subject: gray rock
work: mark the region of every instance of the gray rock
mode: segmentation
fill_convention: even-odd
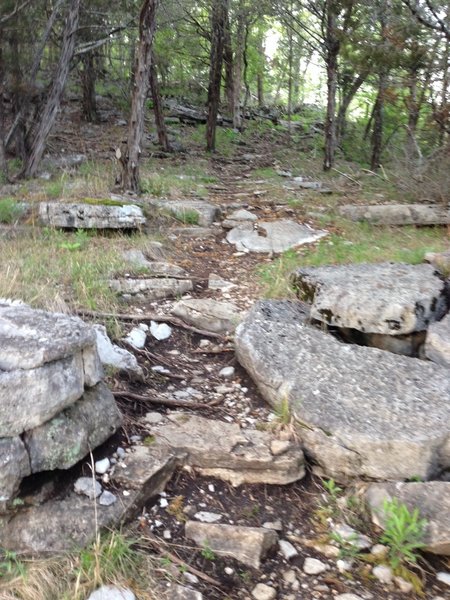
[[[195,226],[191,227],[172,227],[169,231],[169,238],[174,239],[178,238],[178,237],[186,239],[204,239],[213,238],[220,233],[216,228],[212,227],[204,227]]]
[[[212,225],[212,223],[218,220],[220,216],[220,209],[216,206],[201,200],[160,200],[152,199],[149,204],[164,210],[168,211],[179,220],[184,221],[187,215],[194,213],[198,216],[198,225],[205,227]]]
[[[117,496],[106,490],[104,490],[101,494],[99,498],[99,504],[102,506],[110,506],[113,504],[117,501]]]
[[[199,521],[205,523],[214,523],[219,521],[223,518],[221,514],[213,513],[205,511],[200,511],[196,513],[195,513],[194,517]]]
[[[165,323],[157,323],[151,320],[150,332],[153,337],[159,341],[167,339],[172,335],[172,329]]]
[[[133,378],[140,380],[144,377],[142,369],[138,364],[136,357],[130,352],[112,343],[107,334],[106,329],[103,325],[96,324],[94,327],[96,334],[97,351],[100,359],[103,365],[112,367],[125,372]]]
[[[230,367],[225,367],[220,370],[219,373],[219,377],[220,377],[224,379],[230,379],[234,377],[235,371],[234,367],[228,366]]]
[[[72,356],[60,360],[47,363],[40,367],[26,370],[20,369],[12,371],[0,371],[0,437],[14,436],[41,425],[72,404],[82,396],[85,387],[82,353],[80,352]]]
[[[171,297],[176,297],[192,290],[193,285],[191,280],[182,280],[171,278],[152,278],[142,279],[123,278],[110,281],[110,286],[112,290],[119,294],[123,294],[135,295],[140,294],[144,295],[146,299],[153,300],[158,300]]]
[[[393,571],[389,566],[385,565],[377,565],[373,568],[372,572],[374,576],[379,581],[384,584],[388,585],[392,583],[393,577]]]
[[[215,524],[208,524],[195,521],[187,521],[185,527],[185,535],[188,539],[192,540],[202,547],[207,547],[221,556],[230,556],[242,563],[254,568],[258,569],[262,560],[267,554],[277,543],[278,537],[275,531],[260,528]]]
[[[203,595],[199,592],[188,587],[177,584],[176,583],[164,597],[168,600],[203,600]]]
[[[280,540],[279,542],[279,546],[281,554],[283,555],[286,560],[290,560],[299,554],[298,553],[298,552],[294,546],[289,541],[285,540]]]
[[[69,357],[95,344],[95,335],[93,329],[78,318],[56,313],[33,309],[25,305],[17,305],[15,306],[0,306],[0,369],[6,371],[18,369],[32,369],[60,359]]]
[[[367,498],[374,522],[381,527],[384,527],[385,519],[385,514],[383,509],[385,500],[391,500],[396,497],[400,503],[404,503],[411,511],[417,508],[421,517],[427,519],[427,525],[424,540],[425,546],[424,550],[428,552],[450,556],[450,482],[434,481],[424,483],[414,482],[408,483],[374,484],[367,489]]]
[[[33,473],[58,469],[67,469],[74,465],[91,451],[104,442],[120,427],[122,420],[113,395],[104,384],[100,384],[86,391],[81,399],[44,424],[25,433],[24,439],[30,458],[31,469]]]
[[[78,494],[87,496],[88,498],[92,500],[98,497],[102,492],[102,488],[98,481],[90,477],[81,477],[77,479],[74,485],[74,491]]]
[[[184,269],[171,263],[159,260],[148,260],[143,252],[139,250],[134,249],[123,252],[123,257],[132,265],[141,269],[144,269],[153,276],[164,277],[187,278],[188,274]]]
[[[45,226],[73,229],[136,229],[141,227],[147,222],[141,208],[133,204],[120,206],[111,205],[55,202],[41,202],[39,206],[39,216],[41,223]]]
[[[424,257],[425,261],[430,263],[437,269],[445,276],[450,276],[450,250],[438,253],[426,253]]]
[[[436,578],[438,581],[443,583],[447,585],[448,586],[450,586],[450,572],[445,572],[441,571],[436,574]]]
[[[331,336],[306,324],[305,314],[299,304],[283,301],[258,302],[236,331],[235,342],[237,358],[253,378],[265,399],[275,408],[288,400],[292,417],[299,423],[298,432],[306,451],[327,475],[338,479],[362,476],[378,479],[398,480],[418,476],[424,479],[430,478],[442,467],[450,466],[450,379],[446,368],[419,360],[391,354],[377,349],[343,344]]]
[[[127,335],[124,339],[124,341],[133,347],[139,350],[145,347],[146,339],[147,336],[146,331],[139,327],[134,327]]]
[[[432,361],[445,366],[450,367],[450,314],[448,314],[440,321],[431,324],[428,330],[425,345],[425,355]]]
[[[429,205],[423,204],[389,204],[385,205],[346,205],[339,208],[340,215],[353,221],[366,221],[375,225],[392,225],[396,226],[417,225],[441,225],[450,224],[450,208],[436,204]]]
[[[98,589],[91,593],[91,594],[87,600],[137,600],[134,594],[131,590],[108,585],[104,585]]]
[[[234,228],[227,235],[227,241],[236,246],[237,250],[261,253],[279,253],[304,244],[315,242],[327,234],[323,231],[318,231],[290,220],[283,219],[276,221],[258,221],[256,230],[253,224],[244,224]]]
[[[23,478],[27,476],[31,473],[28,454],[22,441],[19,437],[13,438],[0,438],[0,513],[6,505],[15,495]]]
[[[185,462],[204,475],[214,477],[231,482],[235,486],[248,483],[287,484],[301,479],[305,475],[303,454],[299,445],[292,443],[289,451],[278,457],[273,456],[270,449],[272,438],[270,432],[242,429],[236,424],[212,420],[182,412],[169,415],[167,421],[150,430],[156,439],[152,447],[159,448],[169,448],[173,453],[184,457]]]
[[[310,557],[306,557],[303,566],[303,570],[306,574],[311,575],[317,575],[324,572],[328,569],[328,565],[322,561]]]
[[[339,536],[339,538],[345,540],[349,545],[359,549],[360,550],[367,550],[372,546],[372,542],[369,537],[365,535],[360,533],[350,526],[344,523],[333,524],[332,527],[333,532]]]
[[[242,320],[243,314],[238,307],[231,303],[225,302],[220,302],[209,299],[190,299],[177,302],[172,310],[172,314],[182,319],[187,323],[204,330],[216,333],[232,332],[238,323]]]
[[[236,284],[226,280],[222,279],[219,275],[211,273],[208,277],[208,289],[216,290],[227,291],[237,286]]]
[[[249,211],[244,209],[240,209],[235,211],[229,215],[227,217],[222,223],[222,227],[226,229],[231,229],[237,227],[243,223],[253,223],[257,221],[257,216]]]
[[[344,594],[339,594],[333,598],[336,600],[364,600],[362,597],[352,593],[342,593]]]
[[[255,600],[275,600],[277,594],[274,588],[263,583],[258,583],[252,591],[252,597]]]
[[[441,319],[447,311],[448,303],[445,283],[436,273],[433,267],[425,264],[415,265],[388,263],[362,264],[299,269],[292,275],[292,282],[297,290],[300,298],[312,301],[311,318],[332,326],[355,329],[367,333],[394,335],[402,335],[425,330],[431,322]]]

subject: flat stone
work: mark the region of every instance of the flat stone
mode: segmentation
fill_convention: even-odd
[[[164,277],[187,278],[188,274],[184,269],[174,264],[165,261],[157,260],[148,260],[144,253],[139,250],[134,249],[123,252],[123,257],[132,265],[149,273],[153,276]]]
[[[134,593],[130,590],[109,585],[105,585],[92,592],[87,600],[136,600]]]
[[[278,537],[275,531],[260,528],[215,524],[208,524],[195,521],[187,521],[185,527],[185,534],[186,538],[192,540],[200,546],[210,548],[213,552],[217,552],[221,556],[230,556],[242,563],[259,570],[261,561],[267,554],[277,543]]]
[[[152,199],[149,204],[168,211],[178,219],[183,221],[185,219],[185,215],[189,215],[192,213],[198,214],[198,226],[207,227],[220,218],[220,210],[217,206],[201,200],[160,200]]]
[[[143,349],[145,346],[147,335],[146,331],[140,327],[133,327],[127,335],[123,340],[134,348],[138,350]]]
[[[166,422],[150,429],[155,441],[152,447],[166,449],[179,456],[183,456],[185,462],[206,476],[216,477],[229,482],[236,486],[247,483],[287,484],[301,479],[305,473],[303,454],[299,445],[291,442],[291,448],[280,456],[274,456],[271,451],[272,434],[264,431],[241,429],[237,424],[208,419],[187,413],[170,413]]]
[[[255,600],[275,600],[277,594],[275,588],[274,588],[263,583],[258,583],[252,591],[252,597]]]
[[[98,497],[102,492],[102,488],[98,481],[89,477],[81,477],[77,479],[74,485],[74,491],[78,494],[82,494],[86,496],[92,500]]]
[[[450,586],[450,572],[445,572],[441,571],[436,574],[436,578],[438,581],[443,583],[447,585],[448,586]]]
[[[147,222],[141,208],[135,205],[123,205],[123,206],[82,203],[42,202],[39,205],[39,216],[41,223],[45,226],[74,229],[136,229],[141,227]]]
[[[443,205],[435,204],[425,205],[427,204],[387,204],[385,205],[346,205],[339,208],[340,215],[353,221],[366,221],[375,225],[392,225],[396,226],[417,225],[443,225],[450,224],[450,208]]]
[[[158,300],[185,294],[193,289],[193,285],[191,280],[176,279],[167,277],[168,278],[153,278],[141,279],[123,278],[110,281],[110,286],[112,290],[119,294],[124,294],[135,295],[139,294],[144,295],[146,299],[153,300]]]
[[[305,450],[330,478],[343,479],[365,476],[376,479],[401,480],[418,476],[426,480],[450,465],[450,379],[446,368],[420,360],[391,354],[377,349],[343,344],[330,335],[308,325],[305,313],[298,303],[285,301],[264,301],[256,304],[247,317],[237,328],[235,336],[236,356],[255,382],[264,398],[275,408],[288,401],[292,416],[299,425],[297,429]]]
[[[84,374],[82,353],[80,352],[72,356],[60,360],[47,363],[40,367],[26,370],[20,369],[12,371],[0,371],[0,437],[14,436],[41,425],[72,404],[81,397],[84,391]]]
[[[227,291],[236,287],[236,284],[229,281],[222,279],[218,274],[211,273],[208,277],[208,289],[215,290]]]
[[[113,395],[102,382],[93,388],[86,390],[82,398],[44,424],[24,434],[24,442],[29,454],[32,473],[61,469],[68,469],[108,439],[121,425],[122,419]]]
[[[243,224],[230,230],[227,236],[227,241],[236,246],[237,250],[261,253],[280,253],[299,246],[305,244],[314,242],[327,235],[325,231],[318,231],[306,226],[286,219],[275,221],[258,221],[256,230],[253,224]]]
[[[442,318],[448,309],[447,289],[445,283],[432,266],[427,264],[413,265],[390,263],[364,264],[300,268],[292,276],[292,282],[300,298],[312,301],[311,318],[332,326],[355,329],[361,332],[392,335],[403,335],[426,330],[429,324]]]
[[[177,584],[172,587],[168,593],[168,595],[164,596],[168,600],[203,600],[203,595],[198,591],[188,587]]]
[[[0,512],[2,512],[7,503],[13,498],[17,491],[23,478],[27,476],[31,473],[29,458],[22,440],[18,437],[12,438],[0,438]]]
[[[176,316],[181,318],[187,323],[204,330],[217,333],[233,332],[236,326],[242,319],[243,313],[238,307],[231,303],[225,302],[221,302],[209,299],[189,299],[177,302],[174,306],[171,312]]]
[[[226,229],[231,229],[237,227],[243,223],[253,223],[257,221],[257,216],[249,211],[245,209],[239,209],[228,215],[226,219],[222,223],[222,227]]]
[[[95,344],[95,334],[92,328],[76,317],[72,317],[62,314],[33,309],[25,305],[7,306],[1,305],[0,310],[0,369],[6,371],[18,369],[32,369],[60,359],[69,357]]]
[[[424,538],[424,550],[436,554],[450,556],[450,482],[438,481],[430,482],[415,482],[384,484],[374,484],[369,486],[366,497],[372,513],[372,520],[383,529],[385,520],[385,514],[383,508],[385,500],[391,500],[395,497],[401,503],[406,504],[410,511],[418,508],[421,518],[428,520]]]
[[[306,574],[311,575],[317,575],[324,572],[328,569],[328,565],[322,561],[311,557],[307,557],[304,562],[303,566],[303,570]]]
[[[281,554],[283,555],[286,560],[290,560],[298,555],[298,552],[294,546],[289,541],[285,540],[280,540],[279,542],[279,546]]]
[[[170,229],[168,234],[170,238],[179,238],[177,237],[188,239],[204,239],[213,238],[220,233],[216,228],[212,227],[206,227],[195,226],[191,227],[173,227]]]
[[[425,345],[425,354],[427,358],[439,364],[450,367],[450,314],[448,314],[440,321],[431,324],[428,330]]]
[[[135,356],[130,352],[112,343],[107,334],[106,328],[103,325],[97,324],[94,327],[96,335],[96,340],[97,350],[101,363],[105,366],[112,367],[128,374],[131,378],[135,379],[142,380],[144,376],[142,368],[139,365]]]

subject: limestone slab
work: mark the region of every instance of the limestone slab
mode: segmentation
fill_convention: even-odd
[[[228,302],[221,302],[210,299],[188,299],[177,302],[174,306],[171,312],[176,316],[181,318],[187,323],[204,330],[216,333],[232,332],[243,317],[243,314],[237,306]]]
[[[398,480],[419,476],[424,479],[432,478],[440,467],[450,467],[450,379],[446,368],[427,362],[375,349],[345,344],[306,323],[305,315],[299,304],[285,301],[258,302],[244,321],[236,329],[235,342],[237,358],[250,374],[264,397],[271,405],[277,407],[287,400],[292,414],[298,423],[298,431],[308,456],[322,468],[327,475],[339,479],[367,476],[375,479]]]
[[[0,306],[0,369],[6,371],[17,369],[31,369],[59,359],[68,357],[95,343],[95,334],[92,328],[76,317],[72,317],[62,314],[33,309],[25,305],[16,306]]]
[[[299,246],[305,244],[314,242],[327,235],[325,231],[319,231],[287,219],[283,219],[275,221],[257,221],[256,228],[252,223],[239,225],[229,231],[226,238],[228,242],[235,245],[237,250],[254,252],[259,253],[280,253]]]
[[[144,375],[142,369],[139,365],[135,356],[130,352],[112,343],[107,334],[106,329],[103,325],[97,324],[93,326],[95,330],[98,355],[103,365],[109,366],[128,373],[133,378],[143,380]]]
[[[180,220],[184,220],[194,212],[198,218],[198,225],[204,227],[208,227],[220,217],[220,210],[217,206],[201,200],[162,200],[151,199],[150,204],[164,210],[168,211],[173,215]]]
[[[22,440],[18,437],[12,438],[0,438],[0,512],[2,512],[2,508],[7,502],[13,498],[19,487],[21,480],[25,477],[30,474],[30,465],[28,455]]]
[[[440,321],[431,324],[428,330],[425,345],[425,355],[432,361],[445,366],[450,367],[450,314],[448,314]]]
[[[313,268],[301,268],[293,273],[291,280],[300,298],[311,301],[311,318],[342,328],[351,328],[367,333],[394,335],[403,335],[426,330],[430,323],[442,318],[448,309],[448,300],[447,285],[430,264],[411,265],[398,263],[381,263],[377,264],[332,265]]]
[[[147,222],[141,208],[135,205],[107,205],[82,203],[42,202],[39,206],[39,217],[42,224],[47,226],[71,229],[136,229],[141,227]]]
[[[222,556],[231,556],[240,562],[256,569],[260,567],[261,561],[271,549],[275,547],[278,541],[278,536],[275,531],[261,528],[234,526],[230,525],[210,524],[193,521],[187,521],[185,528],[185,534],[187,538],[192,540],[202,547],[207,547],[216,552]]]
[[[394,497],[401,503],[406,505],[411,513],[415,509],[419,510],[420,517],[426,519],[427,523],[424,537],[425,551],[436,554],[450,556],[450,482],[438,481],[430,482],[401,482],[389,484],[372,484],[367,491],[367,500],[372,513],[372,518],[376,524],[384,528],[386,516],[384,505],[385,501],[391,501]]]
[[[191,280],[176,279],[167,277],[168,278],[151,278],[141,279],[123,278],[111,281],[110,286],[116,293],[134,295],[141,294],[151,300],[157,300],[169,297],[174,297],[190,291],[194,288]]]
[[[30,456],[31,469],[33,473],[58,469],[68,469],[105,441],[120,427],[122,420],[113,395],[102,382],[85,392],[81,399],[39,427],[25,433],[24,441]]]
[[[417,225],[443,225],[450,224],[450,208],[442,205],[434,204],[388,204],[384,205],[346,205],[339,208],[339,213],[343,216],[353,221],[365,221],[378,225],[392,225],[396,226]]]

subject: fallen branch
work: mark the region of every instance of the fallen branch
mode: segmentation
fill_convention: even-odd
[[[333,167],[332,170],[333,170],[342,176],[346,178],[357,185],[360,189],[362,188],[362,184],[347,174]]]
[[[217,399],[207,403],[193,402],[186,400],[177,400],[161,397],[146,396],[126,391],[112,391],[113,395],[116,397],[125,398],[142,402],[148,402],[154,404],[160,404],[164,406],[180,408],[199,409],[207,409],[218,405],[223,400]]]

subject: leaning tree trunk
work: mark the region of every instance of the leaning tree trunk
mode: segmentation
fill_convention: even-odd
[[[211,152],[215,151],[215,139],[217,119],[220,101],[220,93],[222,73],[223,54],[225,37],[225,30],[226,18],[228,10],[228,0],[215,0],[212,8],[211,35],[210,66],[208,93],[208,112],[206,136],[206,149]]]
[[[334,165],[336,146],[336,96],[338,77],[338,57],[340,49],[340,43],[336,33],[337,27],[337,19],[332,0],[326,0],[326,38],[325,42],[326,48],[327,93],[327,105],[325,125],[325,147],[323,169],[326,171],[331,169]]]
[[[359,89],[366,79],[369,73],[368,71],[364,71],[357,76],[353,81],[346,91],[343,92],[342,99],[339,108],[336,120],[336,141],[337,147],[341,145],[345,135],[347,127],[347,111],[354,97]]]
[[[155,61],[154,54],[152,53],[150,68],[150,85],[153,104],[153,108],[159,143],[164,152],[170,152],[171,148],[168,136],[166,124],[164,118],[163,110]]]
[[[134,69],[134,77],[131,102],[131,111],[128,130],[126,156],[120,156],[120,149],[116,154],[120,160],[122,171],[120,185],[121,189],[139,194],[140,188],[139,162],[141,151],[141,146],[144,128],[145,105],[150,79],[150,69],[152,57],[152,47],[155,28],[156,11],[158,6],[158,0],[144,0],[140,13],[139,26],[139,41]]]
[[[78,26],[80,6],[80,0],[71,0],[64,31],[63,40],[60,57],[58,63],[52,86],[43,110],[40,116],[40,120],[35,132],[33,139],[31,141],[26,163],[23,173],[24,176],[31,177],[35,175],[37,171],[45,149],[46,141],[56,119],[57,114],[59,110],[69,71],[70,64],[74,51],[76,34]]]

